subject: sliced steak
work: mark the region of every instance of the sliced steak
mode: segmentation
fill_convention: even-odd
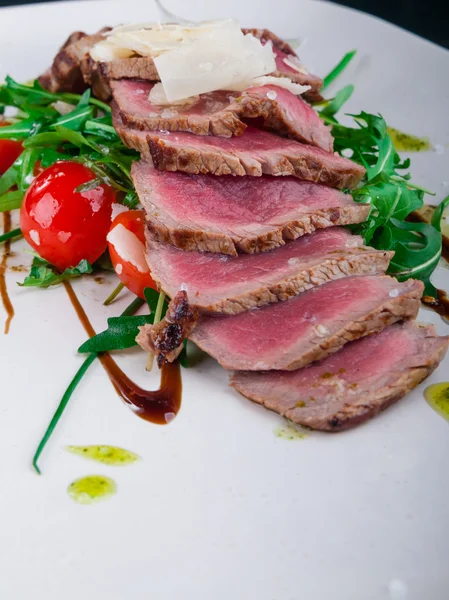
[[[330,131],[330,127],[326,126],[314,110],[299,96],[292,94],[289,90],[273,85],[267,85],[258,87],[250,88],[238,97],[231,106],[231,110],[245,119],[263,118],[265,128],[272,130],[279,134],[284,135],[304,143],[310,144],[329,152],[333,151],[333,138]]]
[[[293,297],[304,291],[332,280],[354,275],[371,275],[385,273],[393,253],[363,246],[362,239],[343,228],[331,227],[300,238],[270,252],[240,255],[235,258],[218,254],[195,252],[185,252],[174,247],[156,241],[151,234],[147,232],[147,260],[153,277],[172,298],[184,283],[187,288],[190,299],[200,310],[235,314]]]
[[[123,80],[110,82],[114,99],[119,109],[122,119],[125,124],[144,130],[186,131],[199,135],[210,135],[229,137],[242,134],[247,127],[231,109],[231,105],[236,94],[232,92],[220,91],[213,92],[199,96],[197,101],[190,104],[183,105],[161,106],[152,104],[147,98],[154,84],[146,81],[121,79]]]
[[[95,34],[89,35],[82,32],[75,32],[70,36],[55,56],[52,66],[45,74],[38,78],[39,83],[47,90],[53,92],[73,92],[80,93],[84,91],[90,84],[89,74],[87,74],[87,84],[81,69],[82,62],[87,58],[91,48],[104,37],[104,32],[109,30],[106,28]]]
[[[231,385],[245,396],[286,417],[296,423],[318,430],[333,431],[348,429],[367,420],[397,401],[432,373],[447,352],[449,337],[437,337],[433,326],[421,326],[411,321],[404,324],[395,324],[381,332],[346,345],[342,350],[307,368],[291,372],[283,371],[272,371],[263,373],[237,372],[231,377]]]
[[[280,370],[293,370],[301,368],[338,350],[348,342],[379,331],[399,320],[413,318],[417,315],[424,286],[422,282],[410,280],[402,284],[389,276],[365,276],[336,280],[307,291],[288,301],[232,316],[203,316],[190,337],[199,347],[217,360],[224,369],[258,371],[275,369]]]
[[[370,206],[354,202],[350,195],[322,185],[302,181],[292,177],[276,178],[265,176],[260,178],[201,175],[189,175],[184,173],[159,171],[142,161],[132,165],[132,178],[138,195],[147,215],[147,224],[155,239],[189,251],[208,251],[236,256],[238,251],[248,253],[272,250],[285,242],[330,226],[363,222],[369,214]]]
[[[264,174],[278,176],[293,175],[301,179],[340,188],[354,188],[366,173],[363,167],[346,158],[291,140],[252,127],[248,127],[242,136],[227,139],[213,136],[196,136],[190,133],[178,133],[142,131],[125,126],[115,104],[113,110],[113,124],[122,141],[128,146],[140,152],[143,158],[152,162],[156,168],[168,171],[181,171],[194,174],[233,175],[245,175],[260,176]]]
[[[323,83],[322,79],[308,72],[299,62],[296,53],[289,44],[285,42],[268,29],[243,29],[243,33],[250,33],[260,40],[262,44],[266,44],[267,42],[271,42],[275,56],[276,66],[276,71],[272,74],[279,77],[287,77],[296,83],[303,85],[310,85],[311,89],[304,95],[307,100],[314,101],[321,99],[319,92]],[[294,67],[288,64],[290,62]]]
[[[158,323],[154,325],[145,325],[139,328],[140,331],[136,339],[137,343],[146,351],[156,355],[159,368],[165,362],[173,362],[179,355],[183,347],[184,340],[194,329],[198,319],[198,311],[189,304],[186,291],[179,291],[176,295],[170,302],[166,313],[163,319]]]
[[[245,131],[246,126],[242,119],[263,119],[265,128],[272,129],[278,133],[321,148],[331,153],[333,146],[333,139],[329,129],[310,106],[299,97],[287,90],[273,85],[251,88],[236,97],[236,92],[217,91],[200,95],[198,99],[184,105],[176,105],[162,106],[153,104],[147,99],[154,84],[148,81],[123,79],[111,82],[112,93],[124,123],[137,129],[155,131],[159,130],[189,132],[198,135],[213,135],[223,137],[239,136]]]
[[[106,78],[111,80],[128,79],[138,79],[152,81],[159,81],[160,79],[152,58],[148,57],[132,57],[130,58],[115,59],[111,61],[98,63],[98,69],[101,75]]]

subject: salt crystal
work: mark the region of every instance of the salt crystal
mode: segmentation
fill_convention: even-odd
[[[186,283],[182,282],[181,287],[180,285],[180,290],[183,291],[188,291],[188,287]]]
[[[393,298],[397,297],[399,294],[399,290],[395,288],[396,289],[392,289],[389,293],[389,296]]]
[[[319,337],[323,337],[328,334],[329,334],[329,331],[324,325],[320,324],[319,324],[314,327],[316,333]]]
[[[170,132],[168,130],[164,130],[163,129],[159,130],[160,133],[165,135],[169,135]]]
[[[297,258],[290,258],[289,260],[288,258],[288,262],[287,260],[289,266],[293,266],[296,265],[299,259]]]
[[[178,115],[178,111],[177,111],[173,109],[163,109],[161,113],[161,117],[164,118],[170,118],[175,116]]]
[[[275,100],[277,97],[277,93],[273,90],[271,90],[267,92],[266,95],[270,100]]]

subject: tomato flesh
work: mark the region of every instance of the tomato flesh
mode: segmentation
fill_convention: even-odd
[[[60,161],[41,172],[27,190],[20,212],[20,225],[25,238],[41,257],[47,260],[61,270],[76,266],[81,260],[85,259],[92,263],[97,260],[107,247],[106,237],[110,226],[112,209],[112,204],[115,199],[115,192],[110,186],[100,185],[92,190],[77,193],[75,189],[82,184],[95,179],[94,173],[84,165],[68,161]]]
[[[5,139],[0,139],[0,175],[6,172],[20,155],[22,153],[23,149],[22,143],[17,141]],[[0,127],[9,125],[8,121],[0,121]]]
[[[144,289],[148,287],[157,289],[145,260],[145,218],[143,210],[132,210],[118,214],[112,223],[108,239],[108,246],[110,257],[116,273],[121,282],[132,292],[139,297],[144,298]],[[119,236],[117,226],[121,231]]]

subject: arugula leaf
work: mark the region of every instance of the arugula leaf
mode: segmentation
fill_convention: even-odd
[[[35,256],[31,268],[30,273],[25,279],[23,283],[19,283],[18,285],[24,287],[37,287],[46,288],[50,286],[59,284],[63,282],[92,272],[92,267],[87,260],[83,260],[75,267],[67,269],[61,273],[56,272],[55,268],[47,261],[38,256]]]
[[[135,338],[139,332],[138,327],[147,324],[153,324],[155,319],[158,315],[157,309],[160,299],[160,293],[151,288],[147,288],[143,291],[151,314],[139,316],[128,316],[112,317],[107,320],[108,328],[104,331],[91,338],[81,345],[77,352],[83,353],[100,352],[118,350],[129,348],[137,345]],[[162,312],[158,320],[164,316],[169,304],[163,301]]]
[[[332,122],[335,114],[341,109],[343,105],[351,96],[354,90],[354,85],[347,85],[335,95],[335,98],[328,103],[319,113],[324,120]]]
[[[89,353],[93,352],[97,353],[101,352],[126,349],[137,345],[135,338],[139,332],[138,327],[142,326],[153,321],[154,314],[150,315],[112,317],[107,320],[108,328],[104,331],[89,339],[80,346],[78,350],[79,353]]]
[[[351,61],[358,51],[354,49],[344,55],[342,59],[338,63],[323,80],[323,84],[321,90],[322,92],[326,88],[341,74]]]
[[[0,212],[10,211],[15,209],[20,208],[23,198],[23,192],[19,190],[14,190],[16,191],[11,191],[4,194],[0,196]]]
[[[432,226],[438,231],[441,232],[441,222],[443,215],[444,211],[449,205],[449,196],[442,200],[433,213],[431,221]]]

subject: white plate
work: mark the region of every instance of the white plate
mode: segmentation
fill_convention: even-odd
[[[62,289],[30,291],[14,285],[24,274],[9,273],[8,283],[16,313],[9,336],[0,336],[0,470],[1,474],[0,597],[4,600],[94,600],[210,600],[313,600],[446,599],[449,580],[447,557],[449,478],[449,426],[423,400],[424,385],[447,378],[448,362],[404,400],[364,426],[337,436],[313,433],[303,440],[287,441],[273,434],[283,420],[229,390],[225,373],[210,360],[184,373],[183,407],[175,421],[167,427],[154,426],[135,417],[118,399],[100,365],[95,363],[77,391],[42,460],[43,475],[39,478],[29,466],[33,450],[72,375],[82,362],[75,349],[86,337]],[[447,194],[449,143],[449,52],[379,20],[330,4],[299,0],[167,1],[168,9],[196,20],[234,15],[246,26],[267,26],[286,38],[299,37],[306,41],[300,54],[307,65],[324,75],[349,49],[358,48],[358,58],[336,85],[354,82],[357,88],[347,110],[381,112],[392,126],[427,137],[447,150],[445,154],[425,153],[413,156],[413,180],[435,190],[439,199]],[[91,31],[121,21],[154,19],[158,15],[151,2],[121,1],[37,5],[0,10],[0,78],[8,73],[20,80],[32,79],[44,69],[67,34],[76,29]],[[90,463],[65,452],[64,444],[117,444],[140,454],[144,461],[121,470]],[[76,505],[65,492],[73,478],[98,472],[115,478],[119,492],[110,501],[91,506]],[[114,282],[100,286],[88,280],[75,286],[97,331],[129,301],[128,297],[106,310],[100,305]],[[136,352],[121,360],[126,370],[142,384],[156,387],[157,375],[144,375],[145,354]],[[422,310],[421,319],[434,322],[441,334],[449,329],[436,314]],[[440,269],[439,284],[448,283],[448,272]],[[23,263],[22,255],[11,258],[11,264]]]

